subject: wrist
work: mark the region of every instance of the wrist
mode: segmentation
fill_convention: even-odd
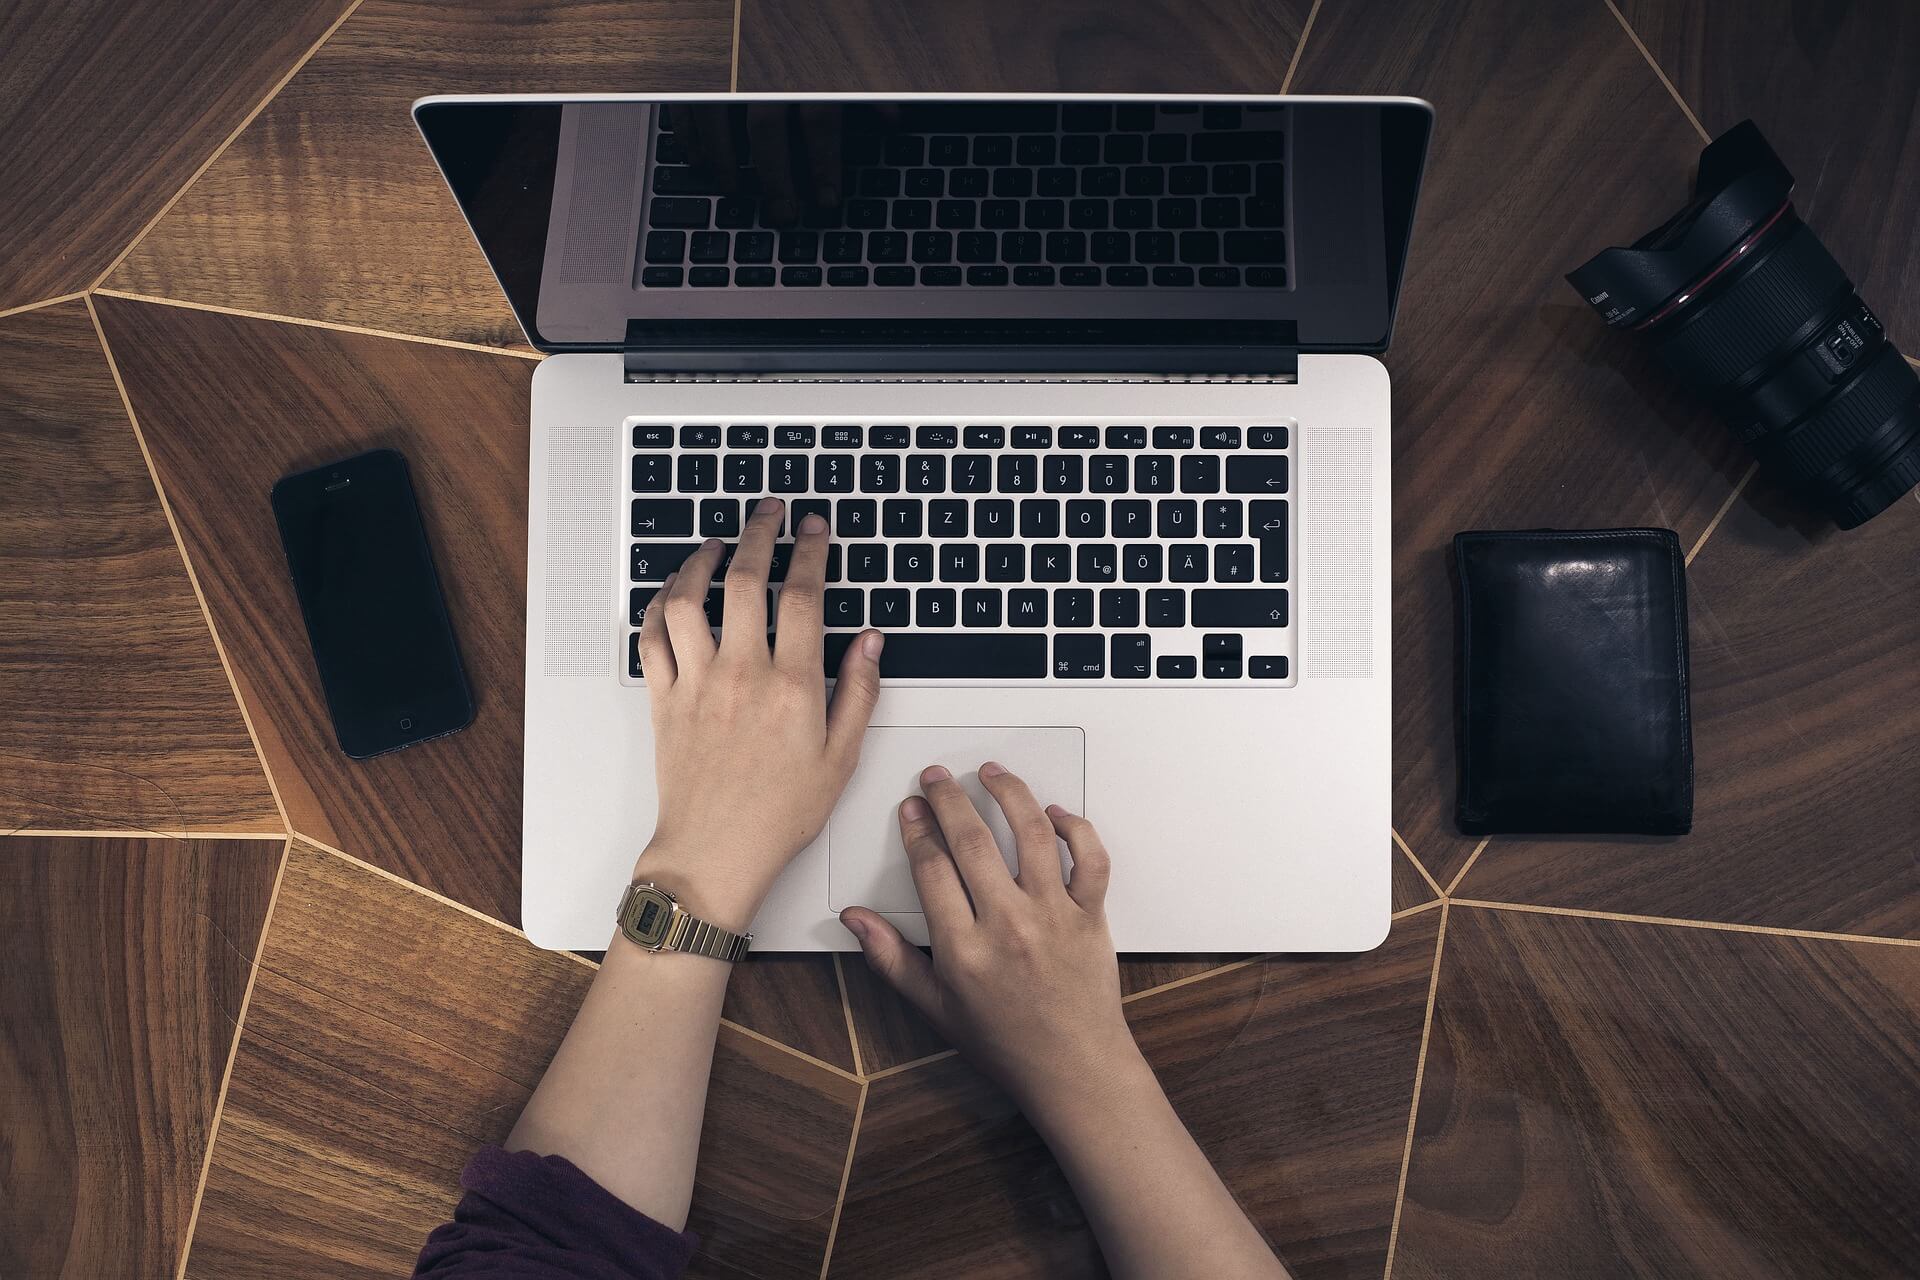
[[[1080,1045],[1085,1051],[1057,1069],[1035,1074],[1017,1082],[1012,1092],[1028,1120],[1050,1140],[1073,1131],[1081,1123],[1110,1127],[1114,1116],[1130,1113],[1143,1099],[1162,1095],[1158,1079],[1124,1025],[1119,1033],[1100,1046]]]
[[[698,918],[734,932],[746,932],[771,886],[772,877],[743,868],[716,849],[694,850],[657,840],[649,842],[636,862],[631,879],[652,882],[673,894],[681,909]]]

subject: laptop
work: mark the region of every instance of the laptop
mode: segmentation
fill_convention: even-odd
[[[893,816],[926,764],[943,763],[981,798],[976,766],[996,759],[1099,827],[1114,857],[1108,916],[1119,949],[1151,952],[1364,951],[1385,939],[1390,921],[1389,380],[1376,356],[1390,337],[1432,117],[1425,102],[1387,98],[815,95],[426,97],[414,117],[529,340],[548,356],[532,374],[522,924],[545,948],[598,948],[655,814],[653,742],[635,635],[653,592],[705,537],[735,538],[755,498],[779,494],[793,523],[816,510],[832,523],[824,675],[864,626],[886,631],[881,693],[859,768],[823,834],[789,866],[752,925],[758,950],[853,950],[836,912],[856,903],[883,912],[917,943],[928,938]]]

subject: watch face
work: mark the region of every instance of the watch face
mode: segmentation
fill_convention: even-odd
[[[639,946],[658,947],[665,939],[672,917],[671,900],[661,891],[650,887],[636,890],[634,905],[628,916],[632,923],[628,934]]]

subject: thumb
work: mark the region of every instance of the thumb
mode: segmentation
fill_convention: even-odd
[[[850,763],[858,757],[859,746],[879,696],[879,659],[885,639],[880,631],[868,630],[860,635],[843,656],[828,717],[827,728],[829,743]]]
[[[938,990],[931,963],[926,955],[905,940],[896,927],[874,912],[864,907],[849,907],[840,914],[841,921],[858,940],[869,967],[931,1022],[936,1022],[939,1008]]]

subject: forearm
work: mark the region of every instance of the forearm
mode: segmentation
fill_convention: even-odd
[[[616,1197],[664,1225],[681,1230],[687,1218],[712,1058],[730,966],[704,956],[646,952],[616,932],[603,964],[568,1033],[507,1140],[507,1148],[564,1156]],[[756,885],[705,884],[662,853],[648,851],[635,874],[672,884],[691,913],[737,931],[746,929],[763,891]]]
[[[1027,1102],[1025,1110],[1069,1178],[1113,1274],[1122,1279],[1191,1274],[1198,1268],[1221,1280],[1283,1280],[1288,1274],[1226,1188],[1173,1109],[1147,1063],[1136,1052],[1117,1058],[1111,1072]]]

